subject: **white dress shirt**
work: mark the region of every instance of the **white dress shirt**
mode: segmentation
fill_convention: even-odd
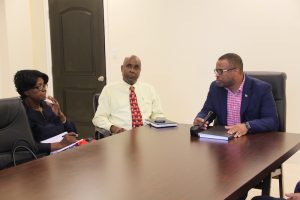
[[[112,125],[114,125],[128,130],[132,129],[132,120],[130,106],[129,98],[130,90],[129,91],[130,85],[123,80],[121,81],[110,85],[106,85],[103,89],[100,95],[98,103],[99,103],[97,110],[94,117],[92,121],[95,126],[109,130]],[[164,117],[161,105],[160,100],[154,89],[151,85],[139,82],[136,82],[134,85],[139,107],[141,112],[144,125],[145,123],[145,119],[154,119],[158,117]]]

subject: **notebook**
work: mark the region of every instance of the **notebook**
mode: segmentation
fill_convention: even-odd
[[[224,126],[214,126],[204,131],[198,133],[198,136],[201,138],[215,139],[220,140],[230,140],[234,138],[234,135],[228,134],[227,131]]]
[[[78,141],[67,146],[58,150],[54,151],[53,151],[49,154],[55,154],[60,152],[65,151],[69,149],[71,149],[77,146],[80,146],[80,143],[85,139],[80,139],[82,140],[78,140]]]

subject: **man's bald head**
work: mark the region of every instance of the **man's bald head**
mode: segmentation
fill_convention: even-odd
[[[141,63],[140,58],[134,55],[130,55],[132,56],[125,57],[124,61],[123,62],[123,66],[122,64],[121,68],[123,79],[124,81],[131,85],[135,84],[137,80],[139,77],[141,69]]]

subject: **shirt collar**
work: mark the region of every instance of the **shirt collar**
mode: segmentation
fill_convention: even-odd
[[[126,82],[123,80],[121,82],[124,87],[129,88],[130,88],[131,85]],[[139,85],[138,79],[136,83],[131,86],[134,86],[135,87]]]
[[[241,93],[243,91],[243,87],[245,82],[245,75],[244,73],[243,80],[235,94]],[[227,91],[233,93],[227,88],[225,88]]]
[[[245,75],[244,73],[244,77],[242,82],[238,90],[238,92],[242,92],[243,91],[243,87],[245,82]]]

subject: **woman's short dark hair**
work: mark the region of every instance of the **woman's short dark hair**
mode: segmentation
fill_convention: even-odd
[[[17,91],[21,96],[22,99],[26,97],[27,96],[23,93],[30,89],[34,88],[36,84],[38,78],[42,78],[43,79],[45,84],[47,84],[49,79],[47,75],[37,70],[21,70],[17,72],[14,77],[14,83]]]

